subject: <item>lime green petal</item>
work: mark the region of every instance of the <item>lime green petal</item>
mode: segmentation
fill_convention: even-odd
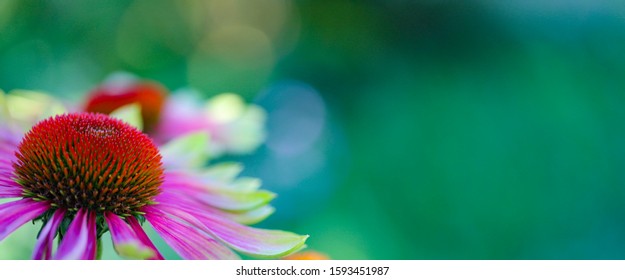
[[[0,89],[0,120],[4,120],[8,119],[9,115],[6,98],[6,93]]]
[[[9,117],[21,124],[24,128],[28,129],[37,122],[52,116],[64,113],[67,111],[65,107],[62,103],[46,93],[34,91],[20,90],[12,90],[9,94],[3,95],[3,102]]]
[[[112,112],[110,116],[121,120],[127,123],[141,131],[143,130],[143,122],[141,114],[141,106],[137,102],[132,104],[126,105],[119,108]]]
[[[123,258],[131,259],[144,260],[153,258],[155,256],[155,252],[150,248],[142,246],[137,243],[124,243],[122,244],[118,244],[114,246],[115,251]]]
[[[266,140],[266,134],[264,126],[266,118],[266,113],[261,107],[254,105],[249,105],[247,109],[240,117],[240,118],[230,124],[228,128],[229,130],[227,148],[231,153],[240,154],[247,154],[253,151]]]
[[[198,168],[204,166],[209,159],[209,147],[210,137],[208,133],[204,132],[196,132],[194,133],[190,133],[174,139],[161,147],[161,153],[163,157],[163,162],[166,167],[175,169],[190,168]]]
[[[261,249],[266,252],[257,253],[253,253],[245,249],[237,249],[235,246],[235,250],[236,250],[250,256],[258,258],[281,258],[306,248],[306,241],[309,237],[309,235],[298,235],[294,233],[283,231],[265,230],[261,231],[271,232],[268,237],[262,237],[261,236],[261,240],[264,240],[270,245]],[[289,246],[290,249],[280,252],[272,252],[267,248],[275,247],[279,246]],[[271,235],[281,235],[281,238],[277,238],[274,236],[269,237]],[[263,234],[259,235],[263,236]]]
[[[204,188],[209,191],[217,190],[221,190],[240,193],[248,193],[253,192],[259,189],[262,184],[260,179],[256,178],[248,177],[243,177],[236,179],[233,181],[222,181],[215,178],[206,174],[199,173],[201,174],[195,174],[194,178],[201,183]]]
[[[234,121],[238,119],[244,112],[246,108],[244,101],[239,95],[232,93],[223,93],[215,96],[206,102],[205,109],[210,115],[212,119],[220,123],[226,123]]]
[[[242,178],[237,179],[229,185],[231,190],[237,191],[248,192],[254,191],[258,189],[259,189],[262,184],[261,180],[257,178],[246,177],[242,177]]]
[[[239,223],[247,225],[252,225],[260,222],[264,220],[275,212],[275,208],[269,205],[265,205],[258,208],[252,210],[239,213],[231,212],[225,212],[225,215],[230,219]]]
[[[206,169],[202,173],[202,177],[210,178],[217,181],[224,182],[229,182],[233,180],[236,176],[240,174],[243,169],[243,165],[239,163],[233,162],[228,162],[226,163],[222,163],[214,165]]]
[[[252,192],[238,192],[226,190],[212,190],[211,192],[202,195],[198,197],[201,201],[218,208],[229,211],[240,212],[252,210],[266,205],[277,196],[274,193],[264,190]]]
[[[223,190],[246,193],[253,192],[259,189],[262,184],[261,179],[250,177],[235,178],[242,171],[242,165],[238,164],[225,163],[210,167],[206,169],[195,172],[184,172],[202,185],[208,190]]]
[[[266,113],[261,107],[246,103],[239,95],[232,93],[224,93],[214,97],[207,101],[204,107],[204,116],[220,126],[219,142],[211,146],[211,151],[214,156],[218,156],[224,153],[237,154],[249,154],[265,141],[265,133],[264,129],[266,117]]]

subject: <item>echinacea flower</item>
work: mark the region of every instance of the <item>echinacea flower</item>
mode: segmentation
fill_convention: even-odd
[[[200,93],[192,89],[183,89],[170,94],[166,88],[155,81],[141,80],[129,74],[123,73],[117,73],[112,75],[103,83],[90,92],[84,110],[88,112],[95,112],[108,114],[126,105],[139,104],[145,126],[144,131],[159,144],[165,143],[175,138],[191,133],[204,132],[211,136],[210,154],[214,157],[224,154],[243,154],[250,153],[260,145],[265,139],[264,131],[265,113],[260,107],[245,103],[241,97],[232,93],[225,93],[217,95],[206,101],[198,99]]]
[[[0,204],[0,241],[27,222],[41,220],[43,224],[35,244],[33,259],[97,259],[102,235],[109,230],[116,253],[126,258],[159,259],[163,258],[140,225],[146,220],[170,247],[185,259],[237,259],[235,251],[257,257],[282,257],[303,248],[306,237],[283,231],[258,229],[243,225],[254,223],[267,217],[274,210],[266,204],[273,198],[273,194],[258,189],[259,181],[237,177],[240,167],[233,164],[206,168],[198,161],[186,161],[194,156],[194,146],[205,144],[207,139],[200,134],[189,135],[158,148],[147,135],[120,119],[98,113],[70,113],[56,115],[38,122],[25,134],[13,128],[11,116],[5,116],[0,125],[0,198],[12,198],[12,201]],[[53,244],[58,237],[59,245],[55,252]],[[141,119],[137,110],[134,119]]]

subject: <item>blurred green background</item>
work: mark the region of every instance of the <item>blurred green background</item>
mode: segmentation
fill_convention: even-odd
[[[114,71],[125,71],[162,82],[171,90],[190,86],[200,89],[207,97],[223,92],[234,92],[268,110],[268,142],[252,155],[222,158],[246,163],[245,175],[261,177],[266,188],[278,193],[276,213],[259,226],[284,229],[311,235],[308,246],[335,259],[625,259],[625,5],[614,1],[491,1],[325,0],[311,1],[265,0],[101,1],[36,1],[0,0],[0,87],[6,91],[19,88],[43,90],[76,101]],[[34,238],[24,229],[11,237],[20,254],[0,249],[0,258],[28,258]]]

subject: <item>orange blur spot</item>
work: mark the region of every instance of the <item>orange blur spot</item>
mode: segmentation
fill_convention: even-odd
[[[295,253],[284,258],[282,259],[287,260],[327,260],[331,259],[326,255],[315,251],[305,251],[301,252]]]
[[[165,101],[166,96],[168,91],[161,85],[155,82],[147,82],[143,81],[130,84],[126,86],[120,87],[109,86],[105,84],[98,87],[90,93],[89,98],[85,107],[85,111],[109,114],[115,110],[123,106],[138,103],[141,107],[141,112],[145,130],[148,132],[153,129],[159,120]]]

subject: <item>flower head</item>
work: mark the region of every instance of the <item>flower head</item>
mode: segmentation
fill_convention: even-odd
[[[140,213],[141,207],[152,203],[154,196],[158,194],[163,178],[161,158],[158,149],[148,137],[136,129],[120,121],[101,114],[76,113],[55,116],[38,123],[26,134],[17,149],[16,159],[13,164],[15,180],[22,188],[22,196],[37,201],[49,202],[51,206],[76,211],[83,208],[92,211],[111,212],[122,217]]]
[[[161,255],[142,228],[143,221],[148,221],[157,233],[181,256],[188,259],[233,259],[239,257],[232,250],[257,257],[280,257],[303,248],[306,237],[283,231],[258,229],[244,225],[259,222],[274,211],[267,204],[275,195],[258,189],[258,180],[237,177],[241,166],[235,165],[204,166],[204,162],[192,160],[207,142],[201,134],[188,135],[159,147],[145,134],[123,121],[107,115],[92,113],[72,113],[52,116],[37,123],[26,133],[9,128],[12,120],[7,116],[0,124],[0,198],[14,198],[9,202],[0,204],[0,241],[26,222],[39,220],[43,222],[33,254],[34,259],[96,259],[101,236],[109,230],[115,250],[122,257],[144,259],[163,259]],[[58,237],[59,245],[55,253],[52,244]]]

